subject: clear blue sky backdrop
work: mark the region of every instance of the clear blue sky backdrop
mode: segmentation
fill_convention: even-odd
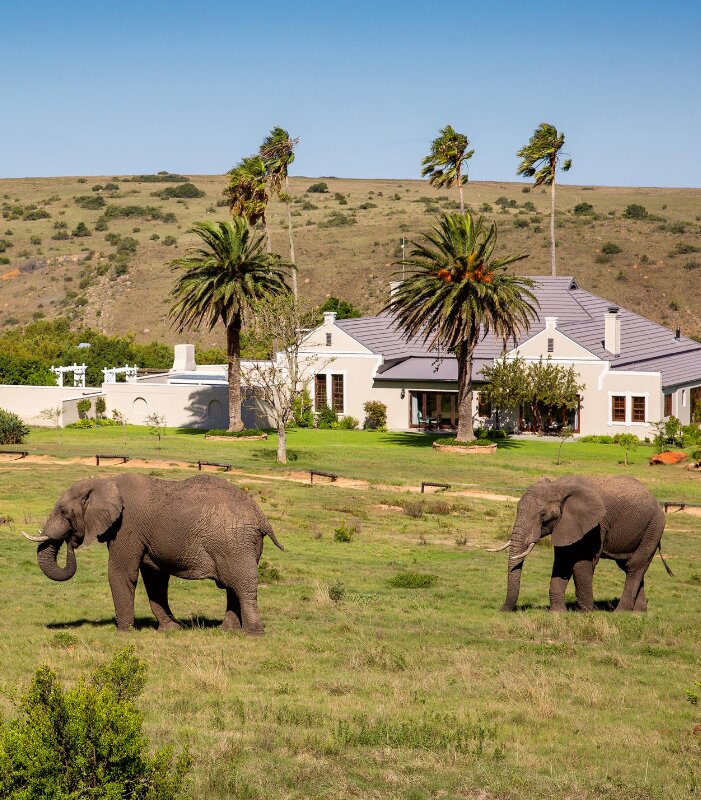
[[[35,0],[31,3],[0,0],[2,115],[0,122],[0,177],[122,174],[166,169],[188,173],[219,173],[256,148],[270,127],[279,124],[301,139],[293,175],[418,178],[421,160],[439,127],[447,123],[468,134],[476,150],[469,176],[479,180],[514,180],[517,152],[541,120],[551,122],[566,133],[566,148],[575,161],[567,181],[582,184],[701,186],[701,3],[697,0],[604,0],[545,2],[425,0],[297,0],[293,2],[221,0]]]

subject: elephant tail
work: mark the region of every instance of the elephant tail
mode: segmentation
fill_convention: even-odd
[[[268,523],[261,528],[261,531],[263,536],[267,535],[275,545],[277,547],[281,550],[284,551],[285,548],[280,544],[276,537],[272,528]]]
[[[661,540],[658,544],[658,549],[660,557],[665,568],[667,572],[670,576],[674,577],[674,574],[668,565],[662,553],[661,546]]]

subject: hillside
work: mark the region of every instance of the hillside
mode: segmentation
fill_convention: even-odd
[[[0,327],[63,315],[111,334],[133,332],[138,340],[190,341],[222,345],[221,333],[177,336],[166,320],[172,276],[167,264],[195,241],[187,230],[194,220],[227,218],[228,208],[218,206],[225,181],[222,176],[188,176],[204,196],[182,199],[154,195],[182,184],[106,176],[85,178],[0,179]],[[680,326],[685,334],[701,337],[701,190],[564,186],[558,189],[558,273],[575,275],[581,286],[671,327]],[[316,302],[332,294],[351,301],[367,313],[377,312],[385,300],[402,236],[410,240],[429,227],[439,210],[455,210],[457,195],[432,189],[424,180],[364,180],[292,178],[291,188],[301,292]],[[493,207],[485,216],[499,225],[498,253],[529,253],[529,258],[518,266],[526,274],[549,274],[548,211],[550,194],[515,183],[472,183],[466,187],[466,201],[475,211],[486,202]],[[272,201],[269,214],[273,250],[288,254],[285,206]],[[643,219],[626,219],[623,214],[629,204],[643,205],[649,215]],[[321,180],[328,184],[329,193],[306,193],[310,185]],[[593,207],[588,214],[574,214],[573,207],[586,202]],[[512,207],[499,208],[497,199],[505,198]],[[601,253],[604,243],[616,245],[605,249],[621,252]]]

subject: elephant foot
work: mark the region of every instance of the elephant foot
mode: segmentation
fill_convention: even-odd
[[[224,620],[222,624],[219,626],[219,630],[223,632],[234,632],[241,631],[241,624],[237,622],[233,622],[228,620]]]
[[[248,636],[263,636],[265,632],[262,626],[260,627],[254,627],[244,628],[244,633]]]
[[[182,629],[182,625],[176,621],[171,619],[164,621],[159,620],[158,633],[165,632],[171,630],[178,630]]]
[[[117,628],[117,632],[120,634],[125,634],[130,633],[134,631],[134,626],[132,625],[126,626],[122,626],[118,625]]]
[[[566,606],[563,603],[562,605],[558,604],[555,605],[551,604],[549,608],[549,611],[553,613],[565,613],[567,610]]]
[[[501,612],[511,612],[515,611],[515,605],[511,605],[504,603],[500,609]]]

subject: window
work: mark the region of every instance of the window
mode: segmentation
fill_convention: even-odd
[[[548,338],[547,341],[547,352],[549,353],[553,353],[554,351],[554,338]]]
[[[664,394],[664,416],[668,417],[672,415],[672,393],[668,394]]]
[[[478,416],[487,418],[491,417],[492,413],[491,404],[489,400],[481,393],[478,396]]]
[[[318,374],[315,378],[315,411],[319,411],[327,405],[326,376],[325,374]]]
[[[625,422],[626,418],[626,400],[625,396],[612,396],[612,410],[611,417],[613,422]]]
[[[645,422],[646,418],[646,397],[632,397],[632,422]]]
[[[332,408],[337,413],[344,413],[344,376],[340,374],[334,374],[331,376],[332,382]]]
[[[332,335],[329,331],[326,334],[326,346],[329,347],[332,345]]]

